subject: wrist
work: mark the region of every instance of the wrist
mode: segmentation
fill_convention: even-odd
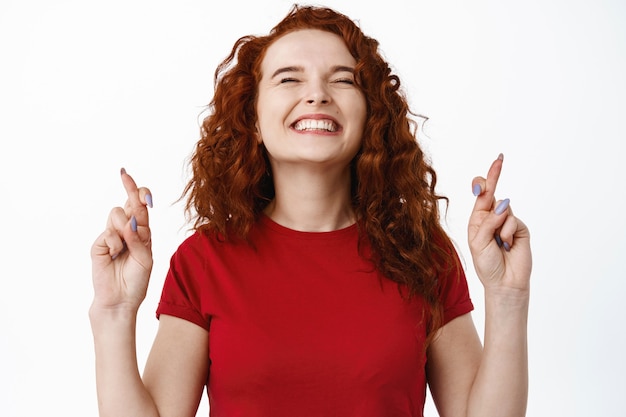
[[[138,308],[128,305],[121,305],[111,306],[101,305],[95,301],[94,301],[90,307],[89,312],[89,319],[94,333],[99,329],[110,327],[126,327],[130,326],[134,327],[136,323]]]
[[[486,287],[484,292],[485,298],[485,303],[487,307],[516,310],[518,309],[527,310],[529,305],[530,293],[529,289],[492,287]]]
[[[528,291],[493,289],[485,292],[485,346],[490,345],[512,344],[516,345],[526,338],[527,327],[528,323],[529,301],[529,296]]]
[[[485,313],[486,325],[492,329],[499,329],[505,333],[514,329],[524,329],[527,327],[529,307],[529,291],[517,289],[485,288]]]

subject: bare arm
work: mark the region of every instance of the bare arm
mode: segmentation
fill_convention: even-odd
[[[499,203],[495,199],[494,194],[502,166],[502,158],[500,157],[492,164],[486,179],[478,177],[474,179],[473,185],[480,190],[468,227],[468,236],[475,268],[485,290],[485,322],[484,349],[482,349],[470,315],[457,318],[443,327],[429,349],[428,376],[433,397],[442,416],[498,416],[502,417],[525,416],[528,392],[527,325],[529,294],[529,283],[532,264],[528,229],[512,212],[507,200]]]
[[[146,384],[141,378],[137,363],[135,329],[138,308],[145,297],[152,265],[151,241],[147,207],[151,202],[149,190],[137,187],[133,179],[122,169],[121,178],[128,195],[126,206],[112,209],[105,231],[95,240],[91,250],[94,297],[89,313],[93,333],[96,361],[96,381],[100,416],[166,417],[171,416],[194,416],[206,376],[202,379],[202,372],[206,372],[208,359],[208,333],[194,324],[163,315],[146,370]]]
[[[482,347],[470,314],[459,317],[444,326],[429,348],[427,371],[428,382],[434,400],[441,417],[476,416],[525,416],[528,386],[527,357],[525,317],[523,311],[519,314],[508,308],[491,308],[487,305],[485,325],[485,348]],[[512,313],[509,317],[494,317],[508,310]]]
[[[206,330],[188,321],[168,315],[161,315],[158,332],[146,364],[143,378],[145,386],[151,394],[155,401],[161,417],[192,417],[196,414],[208,376],[209,364],[209,336]]]
[[[96,381],[99,413],[101,417],[114,416],[127,416],[158,417],[159,413],[152,397],[142,382],[137,364],[135,338],[135,321],[136,315],[129,311],[127,314],[114,312],[110,314],[99,312],[91,312],[90,317],[93,331],[96,362]]]
[[[92,317],[96,355],[96,375],[100,416],[127,416],[194,417],[196,413],[208,375],[208,334],[205,330],[190,322],[175,317],[164,315],[160,317],[159,329],[146,364],[143,380],[140,376],[136,358],[134,317],[125,317],[121,314],[116,317]]]

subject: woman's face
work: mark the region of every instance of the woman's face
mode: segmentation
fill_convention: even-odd
[[[274,169],[286,164],[316,164],[324,166],[347,166],[360,148],[366,117],[366,104],[364,95],[354,83],[354,69],[356,62],[340,37],[332,33],[318,30],[300,30],[286,34],[270,45],[261,64],[262,77],[258,87],[257,110],[259,138],[265,145]]]

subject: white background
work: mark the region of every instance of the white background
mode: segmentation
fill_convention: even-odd
[[[0,8],[0,376],[0,415],[5,416],[96,416],[92,342],[87,312],[92,296],[89,247],[103,227],[110,208],[126,200],[117,174],[122,166],[153,191],[155,207],[151,212],[155,260],[152,285],[139,317],[138,354],[142,368],[157,325],[154,313],[170,256],[187,233],[181,203],[175,204],[187,178],[186,161],[198,136],[199,115],[211,97],[213,71],[240,35],[264,34],[288,12],[291,1],[142,1],[0,0]],[[466,261],[477,325],[482,330],[482,292],[466,247],[465,224],[473,202],[471,178],[485,174],[490,162],[502,151],[506,157],[498,197],[511,197],[513,210],[531,226],[535,262],[529,331],[531,380],[528,416],[623,416],[626,364],[624,256],[626,250],[624,150],[626,107],[626,5],[618,0],[436,1],[329,1],[325,3],[359,21],[364,31],[380,41],[382,51],[399,75],[414,110],[429,117],[423,143],[440,175],[439,191],[452,198],[446,224]],[[206,397],[199,414],[207,415]],[[426,415],[437,415],[429,404]]]

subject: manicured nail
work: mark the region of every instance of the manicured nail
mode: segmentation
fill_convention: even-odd
[[[497,159],[498,159],[502,161],[503,161],[504,157],[503,153],[501,153],[499,154]]]
[[[146,194],[145,197],[146,202],[147,206],[151,208],[153,207],[153,203],[151,194]]]
[[[132,215],[131,220],[131,228],[133,232],[136,232],[137,230],[137,221],[134,215],[133,217]]]
[[[125,168],[122,167],[120,170],[120,175],[122,175],[126,174],[126,172]]]
[[[472,191],[474,196],[476,196],[476,197],[480,195],[482,190],[480,184],[475,184],[473,187]]]
[[[495,234],[494,237],[496,241],[498,246],[501,247],[502,247],[503,243],[499,235],[497,234]]]
[[[505,212],[507,209],[509,205],[510,201],[511,200],[507,198],[507,199],[502,200],[495,209],[495,213],[498,215],[499,215]]]
[[[508,242],[503,242],[503,244],[502,245],[505,250],[505,251],[509,252],[511,248],[510,249],[510,244],[509,246]]]

